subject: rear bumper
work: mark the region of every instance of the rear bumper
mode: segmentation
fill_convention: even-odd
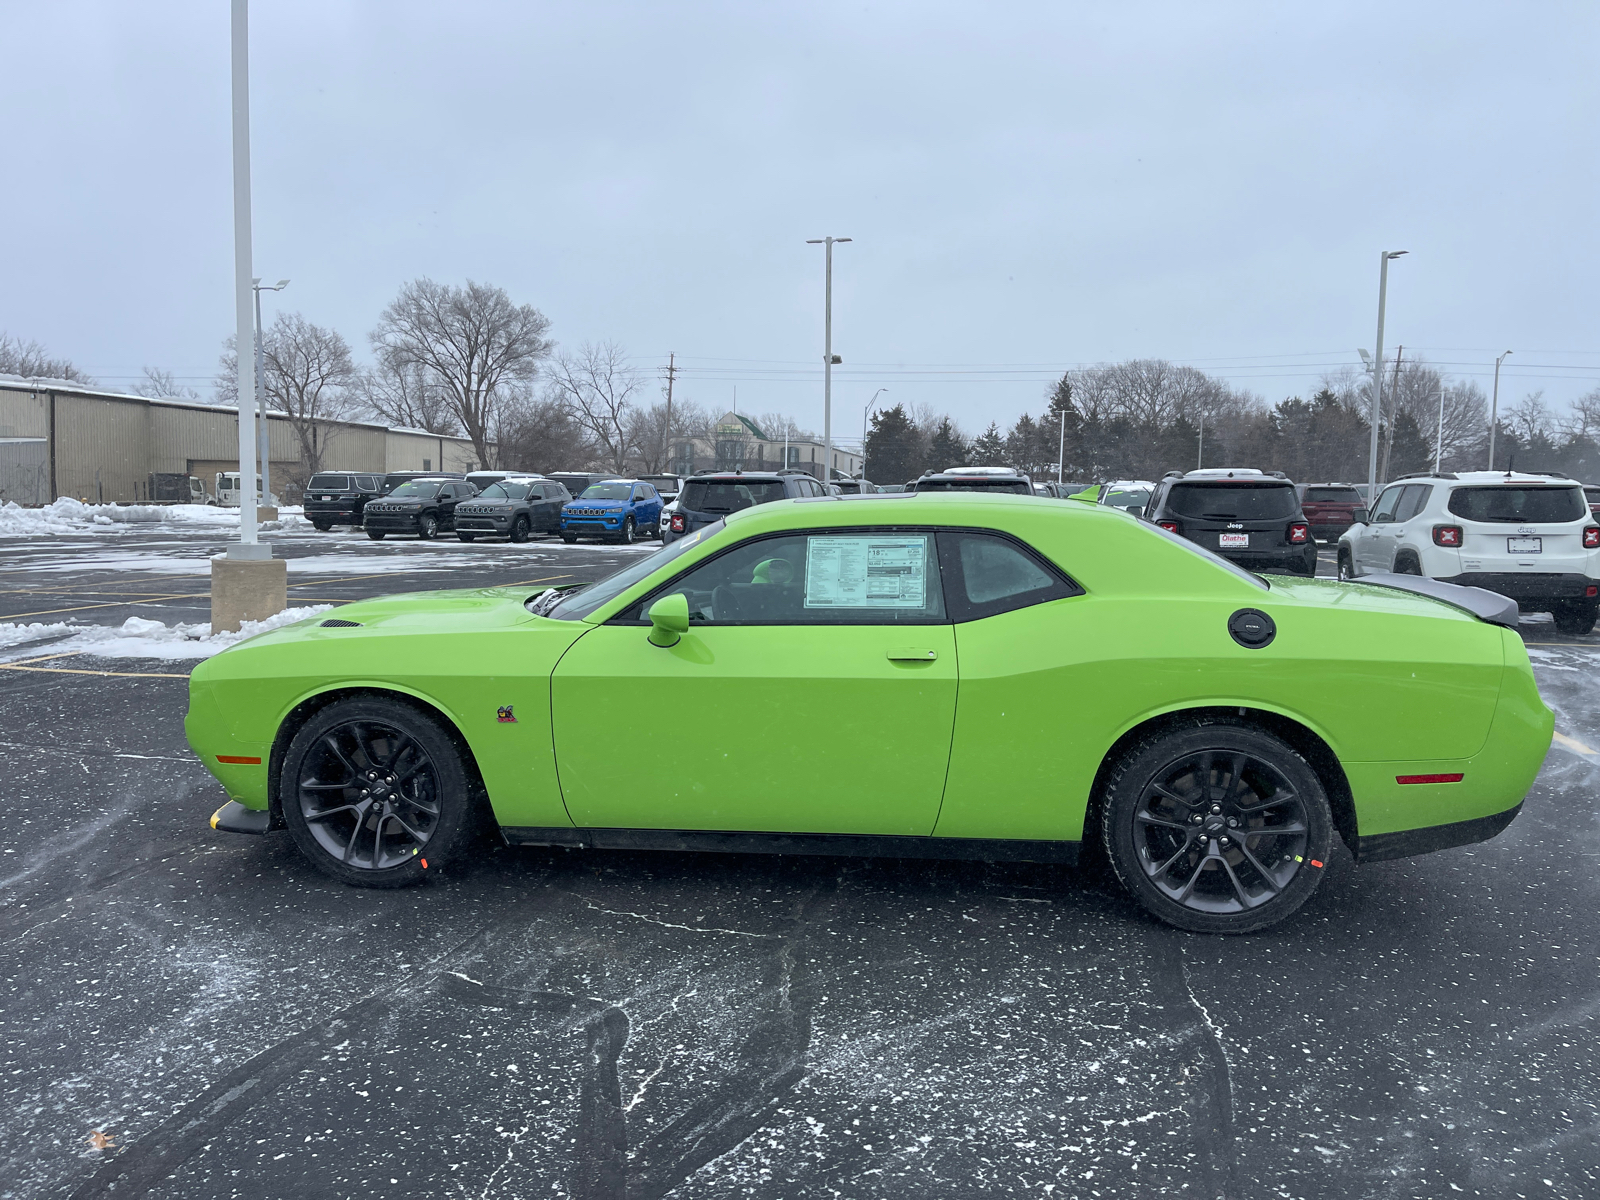
[[[343,524],[360,524],[362,520],[362,508],[351,504],[307,503],[303,504],[303,512],[306,519],[313,522],[318,521]]]
[[[1348,518],[1342,521],[1332,520],[1320,522],[1310,522],[1311,535],[1319,540],[1328,541],[1336,541],[1352,526],[1353,521]]]
[[[1303,548],[1287,548],[1268,552],[1212,550],[1222,557],[1249,570],[1262,571],[1285,570],[1299,574],[1314,575],[1317,562],[1317,551],[1315,545],[1308,545]]]
[[[1589,594],[1589,589],[1594,588],[1600,593],[1600,580],[1581,573],[1519,573],[1465,572],[1452,577],[1441,578],[1441,582],[1486,589],[1515,600],[1523,607],[1542,601],[1561,600],[1587,600],[1600,604],[1600,594]]]
[[[1520,801],[1516,806],[1500,813],[1445,825],[1358,837],[1357,860],[1362,864],[1419,855],[1489,840],[1505,830],[1520,812],[1522,805]]]

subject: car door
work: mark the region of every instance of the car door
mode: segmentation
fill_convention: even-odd
[[[1418,528],[1428,522],[1418,520],[1418,515],[1425,507],[1431,491],[1431,486],[1423,484],[1407,484],[1395,508],[1394,523],[1388,527],[1388,535],[1391,539],[1389,569],[1393,570],[1400,549],[1407,546],[1417,547],[1419,531],[1425,540],[1430,534]]]
[[[655,529],[659,522],[662,503],[654,488],[647,484],[640,484],[637,489],[639,500],[639,506],[636,511],[636,523],[641,528]]]
[[[554,742],[564,801],[575,825],[589,827],[902,835],[929,835],[938,816],[955,712],[957,677],[953,630],[945,614],[934,536],[929,532],[860,531],[789,534],[746,541],[700,564],[579,640],[560,661],[552,680]],[[659,648],[648,641],[647,605],[667,594],[684,594],[691,612],[689,631],[671,648]],[[634,712],[642,700],[671,698],[671,736],[644,745]]]
[[[1393,559],[1394,542],[1393,531],[1394,514],[1404,488],[1399,485],[1391,485],[1382,492],[1370,516],[1370,523],[1362,529],[1354,547],[1354,556],[1358,569],[1364,572],[1385,572],[1389,570]]]

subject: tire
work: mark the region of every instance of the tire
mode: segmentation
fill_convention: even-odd
[[[457,537],[460,542],[467,543],[471,543],[476,540],[476,533],[458,533]]]
[[[1357,577],[1353,565],[1352,556],[1347,549],[1342,548],[1338,551],[1337,560],[1337,578],[1341,581],[1354,581]]]
[[[509,535],[509,542],[521,544],[528,541],[530,534],[530,524],[527,516],[519,516],[514,519]]]
[[[313,526],[316,531],[324,533],[332,531],[332,523],[320,522],[313,522]]]
[[[1395,573],[1408,575],[1421,576],[1422,572],[1420,562],[1414,554],[1408,553],[1402,553],[1396,557],[1394,568]]]
[[[1107,855],[1121,883],[1146,910],[1168,924],[1197,933],[1244,934],[1267,928],[1293,913],[1316,891],[1333,837],[1331,812],[1320,779],[1302,756],[1279,738],[1239,720],[1200,719],[1152,736],[1128,749],[1114,768],[1104,794],[1102,834]]]
[[[284,820],[298,847],[318,870],[349,885],[391,889],[414,884],[467,848],[475,831],[477,809],[472,783],[456,742],[439,722],[411,704],[382,698],[358,696],[334,703],[314,715],[292,740],[284,759],[280,788]]]
[[[385,531],[368,530],[367,535],[371,540],[380,541],[384,539],[386,535]]]
[[[1558,604],[1552,608],[1552,614],[1557,629],[1560,633],[1571,636],[1585,636],[1592,632],[1600,614],[1600,609],[1590,605],[1576,604]]]
[[[625,518],[618,536],[619,543],[626,545],[634,544],[636,540],[636,527],[634,519],[631,515]]]
[[[571,534],[563,532],[559,535],[564,544],[571,545],[576,543],[578,539],[576,534]]]
[[[417,533],[420,540],[433,540],[437,535],[439,528],[439,520],[435,514],[425,513],[418,519]]]

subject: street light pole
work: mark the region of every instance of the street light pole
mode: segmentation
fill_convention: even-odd
[[[252,282],[255,304],[255,371],[257,408],[259,415],[261,503],[265,505],[270,494],[270,441],[264,381],[264,360],[261,306],[261,292],[265,290],[280,291],[288,285],[289,279],[281,280],[274,286],[263,287],[259,278],[253,278]],[[246,485],[241,480],[241,490]]]
[[[1060,415],[1060,420],[1058,444],[1058,461],[1057,482],[1059,486],[1064,480],[1064,448],[1065,406],[1063,406]]]
[[[239,415],[240,544],[229,551],[230,557],[253,559],[269,556],[265,546],[259,549],[253,481],[247,482],[248,475],[254,473],[256,459],[254,421],[245,414],[255,394],[255,356],[245,350],[253,328],[251,299],[252,269],[251,182],[249,141],[248,0],[232,0],[231,20],[233,176],[236,295],[237,399]]]
[[[865,495],[865,486],[866,482],[865,465],[867,458],[867,440],[868,418],[873,407],[876,403],[879,395],[888,390],[887,388],[879,388],[864,409],[863,420],[863,431],[861,463],[860,469],[861,487],[861,493]]]
[[[1387,272],[1389,261],[1408,253],[1408,251],[1382,251],[1380,257],[1380,282],[1376,338],[1374,379],[1369,464],[1369,491],[1367,502],[1370,509],[1376,501],[1379,430],[1381,415],[1383,348],[1383,340],[1386,300]]]
[[[1493,391],[1493,395],[1489,433],[1489,447],[1488,470],[1493,470],[1495,439],[1497,423],[1498,395],[1498,383],[1501,364],[1504,358],[1512,354],[1512,350],[1508,350],[1496,359]]]
[[[823,467],[823,483],[831,482],[831,368],[835,361],[831,346],[832,249],[834,244],[850,242],[852,238],[838,238],[829,236],[822,239],[808,239],[807,244],[823,244],[825,248],[825,394],[824,431],[825,451]]]
[[[1435,476],[1439,474],[1442,468],[1442,437],[1446,391],[1443,374],[1440,378],[1439,413],[1436,434],[1436,445]]]

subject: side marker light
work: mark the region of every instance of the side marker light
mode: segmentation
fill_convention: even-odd
[[[1397,783],[1402,785],[1423,784],[1457,783],[1462,781],[1464,777],[1462,773],[1447,773],[1441,774],[1404,775],[1396,777]]]
[[[217,759],[218,763],[241,765],[261,765],[261,757],[219,755],[218,754]]]

